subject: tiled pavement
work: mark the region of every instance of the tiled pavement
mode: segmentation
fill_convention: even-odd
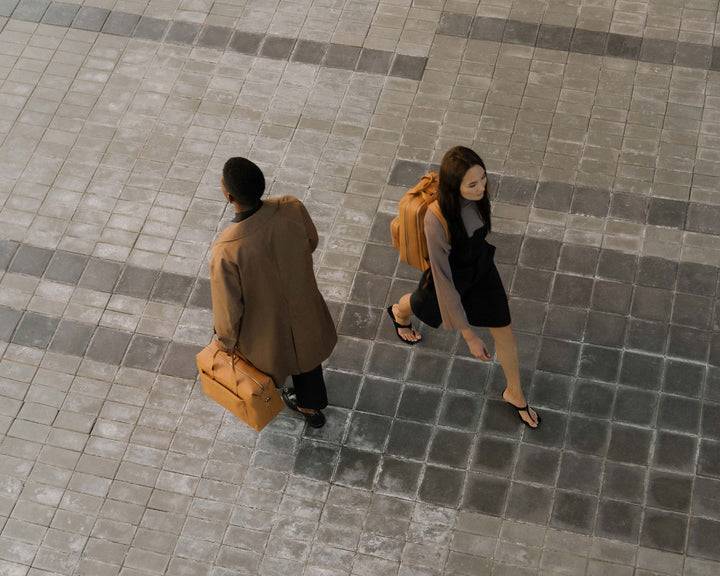
[[[610,2],[299,0],[234,2],[139,0],[67,2],[0,0],[0,575],[370,575],[714,575],[720,573],[720,192],[720,50],[717,3],[710,0]],[[316,270],[342,335],[326,370],[332,403],[327,428],[307,431],[299,418],[285,412],[260,435],[240,424],[203,396],[194,377],[194,352],[211,338],[206,253],[218,229],[228,221],[217,178],[225,158],[248,154],[266,170],[272,195],[293,194],[305,200],[322,234]],[[383,310],[418,278],[389,247],[388,225],[403,190],[455,143],[471,144],[487,160],[493,193],[498,264],[510,296],[527,394],[544,418],[539,431],[525,430],[498,397],[504,383],[498,364],[473,361],[458,334],[423,328],[424,344],[408,348],[396,341]]]

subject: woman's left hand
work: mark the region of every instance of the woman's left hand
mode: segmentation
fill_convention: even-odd
[[[491,356],[490,352],[484,341],[473,333],[470,335],[466,335],[464,330],[463,332],[466,342],[470,351],[473,356],[483,361],[491,361]]]

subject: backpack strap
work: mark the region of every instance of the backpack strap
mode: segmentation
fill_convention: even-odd
[[[448,226],[447,222],[442,213],[439,205],[437,201],[432,201],[428,206],[429,208],[438,219],[442,225],[445,233],[446,241],[450,244],[451,240]]]

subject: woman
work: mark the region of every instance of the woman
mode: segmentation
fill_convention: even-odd
[[[324,426],[325,418],[321,411],[328,404],[321,364],[331,353],[337,340],[334,322],[316,283],[313,267],[312,253],[318,245],[318,234],[308,212],[300,201],[290,195],[262,202],[265,185],[263,173],[255,164],[244,158],[230,158],[224,165],[221,184],[226,199],[236,209],[235,224],[225,229],[213,245],[210,262],[210,275],[215,329],[218,339],[225,351],[235,349],[254,366],[272,377],[277,387],[281,387],[288,375],[292,376],[294,389],[283,389],[283,398],[290,408],[303,414],[310,425],[317,428]]]
[[[491,356],[485,342],[475,334],[471,327],[488,327],[494,340],[498,359],[506,377],[506,387],[502,398],[517,410],[521,420],[529,427],[536,428],[540,422],[539,416],[528,406],[521,388],[517,350],[511,322],[507,298],[499,275],[493,261],[495,247],[487,243],[485,237],[491,229],[490,205],[486,170],[482,159],[469,148],[458,146],[449,150],[444,156],[440,167],[437,202],[447,223],[450,239],[448,243],[443,225],[432,210],[427,210],[424,223],[430,263],[430,268],[423,274],[418,288],[413,293],[404,295],[398,302],[387,309],[400,339],[411,345],[421,340],[421,336],[411,327],[410,318],[413,314],[430,326],[437,327],[442,323],[446,329],[460,329],[473,357],[489,362]]]

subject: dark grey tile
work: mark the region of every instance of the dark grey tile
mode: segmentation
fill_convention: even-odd
[[[560,272],[564,272],[589,276],[594,276],[598,261],[599,249],[595,247],[567,244],[563,244],[561,248],[559,260],[557,268]]]
[[[508,20],[505,26],[502,40],[504,43],[517,44],[528,46],[534,46],[538,35],[539,28],[539,24],[518,21],[514,20]]]
[[[605,46],[607,39],[607,33],[598,31],[575,28],[573,34],[570,47],[570,51],[584,54],[603,55],[605,51]]]
[[[132,334],[128,332],[113,329],[104,327],[98,327],[87,351],[86,357],[95,361],[115,365],[119,365],[124,355]],[[195,364],[195,372],[197,372],[197,368]],[[193,354],[193,362],[195,360]]]
[[[639,58],[641,61],[662,64],[672,64],[675,57],[676,43],[672,41],[650,38],[643,38]]]
[[[663,258],[656,258],[651,256],[647,256],[640,259],[640,266],[638,274],[638,284],[655,288],[662,288],[666,290],[674,290],[678,267],[677,263]]]
[[[654,468],[666,469],[679,472],[692,473],[695,469],[695,459],[697,451],[697,438],[693,436],[660,430],[657,434],[654,448],[652,464]]]
[[[720,440],[720,404],[705,402],[702,408],[702,420],[701,435],[703,438],[707,438],[715,440]]]
[[[428,462],[445,466],[450,466],[458,468],[466,468],[473,440],[474,434],[472,433],[438,428],[430,446],[428,457]]]
[[[515,330],[522,332],[528,332],[534,334],[539,334],[543,331],[546,315],[546,304],[539,302],[512,298],[509,302],[513,326]]]
[[[212,310],[212,302],[210,282],[208,279],[201,278],[196,281],[187,306]]]
[[[159,274],[159,271],[128,265],[123,271],[113,292],[120,294],[137,298],[148,299]]]
[[[561,448],[564,442],[568,418],[566,413],[543,408],[540,412],[542,419],[542,425],[534,430],[526,426],[522,425],[523,438],[523,442],[552,448]]]
[[[201,347],[197,345],[175,342],[171,342],[169,346],[163,362],[160,369],[161,373],[181,378],[194,379],[197,374],[197,365],[195,356],[200,352]]]
[[[231,39],[229,45],[230,49],[245,54],[256,55],[264,38],[262,34],[247,32],[236,30]]]
[[[608,418],[612,414],[616,390],[617,386],[593,381],[583,380],[579,380],[576,384],[571,407],[571,411],[579,414],[601,418]]]
[[[323,372],[327,390],[329,404],[335,406],[350,409],[354,407],[362,378],[361,374],[355,374],[344,372],[340,372],[325,368]]]
[[[396,54],[389,73],[390,76],[419,81],[423,75],[427,61],[426,57],[415,56],[400,54]]]
[[[562,452],[562,460],[557,481],[557,487],[568,490],[597,494],[600,488],[602,477],[603,462],[601,459],[568,451]]]
[[[22,315],[22,311],[17,310],[4,306],[0,306],[0,341],[9,342],[14,331]]]
[[[195,280],[193,277],[167,272],[162,272],[156,284],[151,296],[152,300],[168,303],[184,305],[192,289]]]
[[[720,71],[720,46],[714,46],[713,48],[711,62],[710,66],[710,70],[715,71]]]
[[[647,223],[653,225],[683,229],[685,224],[685,220],[688,206],[688,202],[661,198],[651,198],[647,219]]]
[[[414,499],[420,483],[420,479],[423,468],[422,463],[388,457],[384,457],[381,466],[381,470],[375,488],[375,492],[384,493],[403,498]]]
[[[433,427],[420,423],[395,419],[392,424],[387,446],[386,453],[405,458],[424,460],[429,444],[431,435],[433,431]]]
[[[90,31],[99,32],[103,26],[110,13],[110,10],[86,6],[81,6],[77,13],[77,14],[72,23],[72,27],[75,28]]]
[[[18,247],[18,243],[13,241],[5,240],[0,240],[0,270],[6,270],[8,267]]]
[[[389,72],[393,56],[392,52],[380,50],[375,50],[367,48],[363,48],[356,66],[356,70],[360,72],[385,75]]]
[[[720,540],[720,522],[703,518],[696,517],[691,519],[687,548],[687,553],[694,556],[698,556],[712,560],[720,560],[720,551],[716,543]]]
[[[720,206],[695,203],[690,203],[688,209],[686,229],[690,231],[718,235],[720,234]]]
[[[128,37],[131,36],[140,19],[140,15],[121,12],[111,12],[108,17],[102,29],[103,34],[104,33]]]
[[[201,25],[196,23],[180,21],[173,21],[165,39],[168,42],[188,45],[192,45],[201,29]]]
[[[505,504],[509,489],[510,481],[490,475],[469,472],[460,509],[496,516],[502,515],[505,508]]]
[[[33,312],[25,312],[22,317],[18,325],[12,338],[12,343],[20,345],[46,349],[59,323],[60,319]]]
[[[142,16],[139,21],[134,31],[133,37],[155,41],[161,41],[170,23],[166,20],[144,16]]]
[[[479,16],[474,18],[470,33],[470,38],[474,39],[498,42],[502,41],[506,20],[499,18],[485,17]]]
[[[644,426],[648,426],[654,423],[656,415],[656,409],[658,401],[658,394],[652,391],[629,388],[622,386],[617,390],[613,416],[615,421]]]
[[[647,508],[643,520],[641,534],[640,545],[671,552],[682,553],[685,548],[688,524],[688,517],[684,515]]]
[[[511,291],[513,296],[547,302],[549,297],[553,276],[552,272],[525,268],[519,268],[516,272]]]
[[[628,331],[626,345],[628,348],[640,350],[652,353],[663,353],[666,347],[668,329],[666,323],[654,322],[631,318],[628,324]]]
[[[663,394],[661,397],[660,402],[657,427],[664,430],[671,430],[693,434],[697,434],[700,421],[701,404],[699,400],[685,397]]]
[[[540,371],[535,371],[533,378],[533,383],[529,397],[529,402],[535,407],[546,407],[559,410],[567,410],[572,392],[575,379],[569,376]]]
[[[629,312],[633,294],[633,290],[632,285],[628,284],[604,280],[598,280],[594,283],[591,304],[592,309],[602,312],[606,312],[618,314],[626,314]]]
[[[638,261],[637,256],[612,250],[601,250],[598,265],[597,273],[598,277],[617,281],[621,282],[632,283],[635,278]]]
[[[481,414],[483,402],[481,396],[469,396],[465,394],[459,394],[447,391],[443,397],[438,423],[443,426],[466,430],[477,430]]]
[[[707,361],[711,332],[705,331],[683,326],[671,325],[669,333],[667,350],[669,355],[675,357],[703,362]]]
[[[610,201],[610,191],[587,187],[576,187],[574,191],[571,208],[571,213],[603,218],[607,217]]]
[[[204,26],[201,31],[197,41],[198,46],[207,48],[223,50],[227,46],[233,31],[228,28],[217,26]]]
[[[416,351],[413,357],[407,377],[408,381],[434,387],[442,387],[446,373],[449,367],[449,358],[443,355]]]
[[[576,343],[557,340],[549,338],[543,338],[541,342],[540,350],[537,362],[537,369],[564,374],[574,375],[577,367],[580,355],[580,345]]]
[[[389,184],[395,186],[401,186],[410,188],[415,186],[421,179],[423,175],[427,173],[427,165],[423,163],[407,160],[399,160],[395,161],[388,180]]]
[[[17,274],[24,274],[38,277],[42,276],[53,255],[53,251],[47,249],[21,244],[15,252],[14,257],[8,268],[8,271]]]
[[[260,50],[260,55],[265,57],[284,60],[289,59],[294,47],[295,39],[291,38],[276,36],[266,36],[265,40]]]
[[[705,379],[705,367],[694,363],[690,363],[677,360],[669,359],[665,364],[665,370],[663,375],[662,386],[663,391],[670,393],[693,397],[698,397],[702,394],[702,390]]]
[[[623,220],[632,222],[645,223],[647,214],[648,198],[641,195],[629,193],[613,193],[611,200],[610,211],[610,217],[614,219]]]
[[[117,262],[112,262],[95,258],[91,258],[87,264],[78,284],[82,288],[111,293],[121,272],[123,265]]]
[[[620,383],[637,388],[656,390],[660,388],[661,376],[663,369],[663,358],[644,354],[626,351],[623,356],[622,367],[620,375]]]
[[[348,436],[345,444],[357,449],[367,451],[382,452],[389,433],[390,427],[392,420],[388,417],[360,412],[353,413]]]
[[[611,382],[616,382],[619,370],[621,354],[621,350],[591,345],[584,345],[581,354],[579,375],[584,378],[591,378]]]
[[[555,211],[564,212],[569,209],[573,193],[573,187],[571,184],[556,182],[542,181],[538,183],[537,191],[534,198],[533,205],[537,208],[546,209]]]
[[[493,242],[496,244],[495,261],[499,264],[503,263],[513,265],[518,261],[521,245],[522,237],[518,235],[506,234],[499,232],[493,231]]]
[[[570,45],[574,29],[570,27],[542,24],[540,27],[536,44],[537,48],[566,51],[570,49]]]
[[[597,456],[605,456],[608,446],[610,430],[610,425],[609,421],[573,415],[569,419],[566,434],[566,441],[565,445],[566,449]]]
[[[126,355],[123,361],[123,365],[144,370],[153,371],[157,371],[164,356],[166,350],[170,342],[165,339],[135,334],[131,341]]]
[[[50,4],[47,0],[21,0],[11,15],[15,19],[35,22],[39,22]]]
[[[703,296],[693,294],[677,293],[675,299],[673,307],[672,320],[673,323],[691,327],[701,330],[707,330],[711,328],[711,322],[713,306],[713,299]]]
[[[507,499],[507,507],[504,517],[528,523],[544,525],[548,523],[552,502],[552,488],[534,486],[518,483],[513,483],[510,488],[510,492]]]
[[[486,399],[486,405],[482,415],[480,428],[482,432],[500,436],[516,438],[519,436],[519,422],[516,411],[505,402],[501,401]]]
[[[381,415],[393,416],[397,407],[402,390],[402,384],[394,380],[385,380],[371,377],[367,377],[364,382],[357,403],[356,409],[360,411]]]
[[[330,43],[327,48],[323,64],[329,67],[340,68],[348,70],[354,70],[361,51],[360,47],[338,44]]]
[[[78,356],[82,356],[85,352],[95,330],[96,326],[63,319],[59,323],[49,350],[56,352]]]
[[[410,352],[409,346],[395,346],[377,343],[373,345],[369,363],[367,369],[367,373],[394,379],[402,379],[406,371]]]
[[[622,34],[609,33],[608,35],[605,53],[608,56],[634,60],[638,59],[642,42],[642,37],[633,36]]]
[[[693,491],[692,514],[708,517],[714,520],[720,520],[720,485],[720,481],[708,478],[696,477]]]
[[[720,442],[715,442],[711,440],[701,439],[698,460],[697,472],[699,475],[720,478]]]
[[[611,498],[633,503],[643,504],[645,498],[646,468],[611,462],[607,462],[605,469],[605,473],[602,484],[602,496],[605,498]]]
[[[473,23],[473,17],[468,14],[462,14],[447,12],[443,12],[436,32],[437,34],[467,38],[469,35],[471,27]]]
[[[593,279],[579,276],[561,274],[557,274],[555,280],[550,301],[552,304],[565,306],[586,308],[589,307],[593,288]]]
[[[470,468],[476,471],[488,472],[494,474],[502,476],[509,477],[512,470],[518,445],[516,441],[497,438],[491,436],[481,435],[478,439],[475,446]]]
[[[720,368],[711,365],[708,370],[705,392],[705,400],[716,402],[720,401]],[[715,340],[720,345],[720,340],[716,333]]]
[[[608,459],[621,462],[646,466],[648,462],[650,446],[651,447],[653,431],[649,429],[642,429],[619,424],[613,424],[611,438],[607,453]]]
[[[682,42],[678,42],[675,57],[675,65],[684,67],[697,68],[705,70],[709,70],[713,54],[713,46]]]
[[[297,455],[295,458],[293,469],[293,474],[300,476],[307,477],[323,482],[330,482],[335,465],[338,458],[339,448],[325,443],[314,442],[304,438],[300,440]]]
[[[359,266],[359,270],[372,274],[392,276],[398,261],[398,251],[387,245],[368,243],[365,247]]]
[[[385,315],[385,311],[377,308],[373,308],[352,304],[347,304],[339,325],[338,332],[340,334],[367,339],[373,339],[377,331],[379,322],[382,314]]]
[[[0,0],[0,17],[7,17],[11,16],[17,5],[20,0]]]
[[[521,444],[513,479],[523,481],[553,486],[557,475],[560,461],[560,452],[556,450],[552,450],[537,446]]]
[[[532,206],[536,187],[536,182],[530,179],[513,176],[503,176],[497,188],[496,199],[507,203],[528,206]]]
[[[556,269],[562,243],[558,241],[544,238],[525,237],[520,251],[519,260],[520,264],[528,267],[552,270]]]
[[[46,279],[73,285],[77,283],[83,272],[88,261],[88,257],[83,255],[60,251],[54,253],[46,270],[44,276]]]
[[[415,386],[411,386],[405,385],[397,413],[397,417],[404,418],[430,424],[434,423],[439,408],[442,392],[438,390]]]
[[[632,307],[632,315],[637,318],[666,322],[670,319],[672,308],[674,293],[669,290],[665,290],[643,286],[636,286]]]
[[[599,506],[597,524],[595,535],[605,538],[636,544],[639,537],[642,513],[642,507],[626,503],[609,500],[601,500]]]
[[[357,488],[368,490],[372,488],[376,474],[380,461],[380,455],[368,452],[361,451],[346,447],[343,447],[340,452],[339,460],[335,474],[334,482],[341,485],[346,485]]]
[[[651,471],[648,484],[646,505],[654,507],[679,512],[689,513],[690,509],[693,481],[693,476],[676,474],[658,471]]]
[[[332,354],[326,363],[329,367],[357,372],[362,371],[371,343],[365,339],[365,341],[340,335]]]
[[[362,272],[357,272],[352,287],[350,294],[349,301],[355,304],[370,306],[377,308],[384,308],[388,295],[390,289],[391,281],[390,277]]]
[[[321,63],[327,48],[327,43],[309,40],[298,39],[296,43],[291,57],[291,61],[317,65]],[[249,52],[253,54],[256,53],[260,43],[261,37],[259,38],[254,52]],[[238,50],[242,52],[246,50]]]
[[[449,374],[447,388],[454,390],[462,390],[477,393],[484,390],[489,376],[491,365],[474,360],[456,357],[452,361]]]
[[[550,525],[553,527],[574,532],[579,532],[585,534],[590,534],[594,525],[597,505],[597,498],[592,496],[570,492],[566,492],[557,490],[555,494],[555,498]]]
[[[715,295],[716,288],[718,284],[718,267],[688,262],[681,262],[678,267],[677,286],[677,291],[712,297]]]

